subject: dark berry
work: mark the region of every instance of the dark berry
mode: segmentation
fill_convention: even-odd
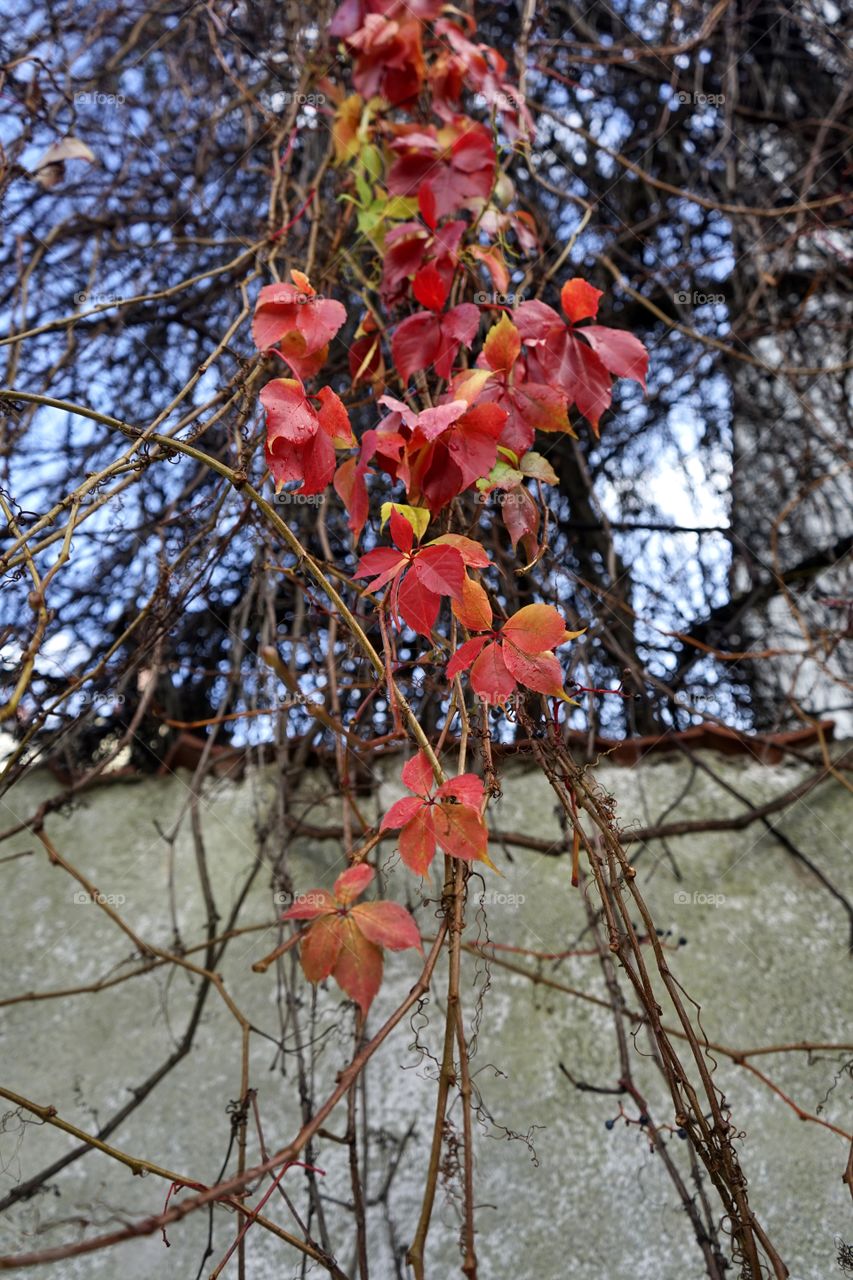
[[[605,1128],[608,1130],[613,1130],[615,1122],[612,1118],[605,1121]]]
[[[685,1129],[680,1127],[676,1131],[677,1137],[680,1139],[687,1139],[687,1134]]]

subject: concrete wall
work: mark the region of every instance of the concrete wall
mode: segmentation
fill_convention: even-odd
[[[559,1067],[595,1084],[615,1084],[618,1068],[610,1011],[493,968],[487,985],[483,961],[466,961],[464,988],[469,1019],[481,994],[484,1010],[473,1071],[482,1106],[477,1136],[480,1277],[558,1280],[701,1280],[702,1261],[661,1164],[637,1125],[604,1127],[619,1105],[614,1097],[575,1090]],[[736,1048],[804,1040],[851,1042],[852,969],[845,912],[759,823],[741,832],[694,836],[632,849],[642,888],[662,928],[672,930],[672,969],[698,1004],[707,1036]],[[13,1005],[2,1010],[3,1083],[90,1131],[126,1101],[128,1084],[137,1084],[174,1049],[191,1007],[193,984],[186,974],[162,969],[96,994]],[[850,1193],[840,1180],[849,1151],[842,1138],[797,1116],[754,1077],[719,1055],[716,1077],[731,1107],[754,1207],[798,1280],[824,1280],[836,1274],[837,1238],[853,1239]],[[127,962],[134,948],[96,906],[75,900],[76,886],[27,833],[0,847],[0,857],[30,851],[2,864],[0,951],[4,996],[90,983]],[[168,947],[172,940],[168,848],[160,836],[187,803],[186,775],[100,789],[46,826],[57,847],[118,903],[125,920],[144,938]],[[215,1180],[229,1139],[228,1101],[239,1096],[239,1033],[222,1000],[210,996],[193,1051],[111,1138],[113,1144],[205,1182]],[[375,1121],[398,1138],[415,1122],[389,1202],[401,1245],[409,1240],[419,1205],[432,1116],[434,1063],[442,1022],[441,980],[436,995],[413,1022],[404,1021],[377,1056],[367,1078]],[[89,1154],[53,1180],[51,1190],[9,1211],[0,1222],[2,1254],[47,1247],[162,1209],[167,1187],[154,1177],[138,1178],[100,1154]],[[586,925],[582,904],[570,886],[567,862],[494,844],[503,879],[486,872],[485,902],[469,933],[547,952],[576,946]],[[617,796],[623,826],[669,820],[736,813],[740,806],[682,758],[666,757],[632,769],[598,768],[599,781]],[[255,822],[267,814],[273,778],[255,774],[239,784],[219,780],[204,792],[202,820],[218,908],[224,917],[256,856]],[[198,1214],[169,1230],[170,1250],[156,1234],[120,1249],[27,1272],[70,1280],[192,1280],[202,1258],[208,1223]],[[830,782],[773,820],[843,890],[853,896],[850,793]],[[756,1062],[788,1095],[840,1128],[851,1128],[851,1053],[779,1053]],[[294,1060],[255,1035],[251,1069],[270,1149],[284,1144],[297,1128],[299,1107]],[[254,975],[250,965],[276,945],[272,929],[234,940],[221,967],[229,990],[256,1025],[278,1036],[276,971]],[[71,1140],[49,1127],[21,1122],[8,1105],[0,1146],[0,1194],[68,1149]],[[555,839],[559,830],[552,796],[542,778],[511,766],[493,820],[497,826]],[[759,804],[794,785],[810,771],[806,764],[765,766],[704,754],[716,771]],[[203,923],[190,827],[185,819],[174,847],[174,904],[185,942],[202,940]],[[318,995],[319,1095],[349,1051],[351,1020],[335,987]],[[459,1271],[457,1208],[442,1191],[436,1205],[427,1275],[443,1279]],[[301,840],[290,851],[297,890],[328,884],[340,865],[335,843]],[[256,1229],[249,1247],[249,1280],[282,1280],[301,1274],[297,1257]],[[408,990],[419,969],[415,953],[388,956],[385,985],[370,1016],[374,1028]],[[543,974],[591,995],[605,994],[597,959],[578,957],[542,966]],[[41,775],[18,786],[3,802],[2,826],[27,815],[56,784]],[[660,1122],[673,1118],[640,1033],[633,1054],[637,1078]],[[345,1149],[325,1142],[317,1154],[329,1195],[349,1198]],[[241,919],[245,924],[275,918],[267,868],[256,877]],[[388,1228],[377,1211],[371,1229],[372,1276],[394,1277]],[[206,1276],[234,1234],[234,1218],[217,1209],[213,1257],[202,1272]],[[345,1271],[353,1265],[341,1210],[329,1205],[329,1220]],[[390,885],[418,902],[417,882],[400,869]],[[369,1175],[375,1191],[394,1146],[390,1139]],[[673,1135],[669,1149],[689,1180],[686,1145]],[[320,801],[310,821],[337,822],[337,810]],[[384,784],[368,812],[396,798],[394,785]],[[308,782],[321,797],[329,782],[319,778]],[[289,1226],[280,1203],[271,1215]],[[287,1174],[296,1193],[303,1175]]]

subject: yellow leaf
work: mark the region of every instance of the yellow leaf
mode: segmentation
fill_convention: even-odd
[[[430,520],[430,513],[428,509],[414,507],[404,504],[391,502],[387,502],[381,505],[381,530],[385,526],[393,510],[404,518],[411,526],[418,541],[422,538],[428,527]]]

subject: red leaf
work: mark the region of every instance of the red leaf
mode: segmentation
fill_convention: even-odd
[[[458,127],[464,129],[454,142],[448,155],[433,126],[403,126],[397,139],[391,144],[398,157],[388,175],[388,189],[391,194],[410,196],[416,193],[427,179],[435,201],[435,214],[439,219],[459,209],[466,200],[472,197],[487,199],[491,192],[494,177],[496,158],[490,133],[485,127],[465,119]],[[448,130],[442,129],[443,138]]]
[[[261,389],[259,397],[266,412],[267,434],[267,443],[281,439],[293,444],[304,443],[317,432],[318,419],[306,396],[300,383],[294,379],[280,378],[269,382]]]
[[[336,902],[333,896],[325,890],[317,889],[300,895],[295,898],[292,906],[282,915],[282,919],[315,919],[321,915],[335,911]]]
[[[597,315],[600,298],[603,296],[603,291],[597,289],[586,282],[581,278],[573,278],[564,284],[561,291],[561,304],[564,312],[572,324]]]
[[[323,387],[317,393],[317,398],[322,404],[317,413],[320,425],[336,447],[345,448],[354,446],[356,442],[345,406],[336,393],[330,387]]]
[[[480,314],[478,307],[471,303],[463,303],[450,309],[442,319],[442,327],[453,339],[466,346],[470,346],[479,326]]]
[[[529,346],[528,371],[534,379],[560,389],[578,408],[596,430],[601,416],[611,403],[611,374],[636,380],[644,387],[648,364],[648,354],[642,343],[628,332],[595,325],[576,330],[565,327],[552,309],[539,301],[521,303],[515,314],[522,340]],[[596,314],[600,292],[578,279],[566,283],[561,295],[565,312],[573,322]]]
[[[405,384],[414,372],[427,368],[432,365],[439,351],[441,334],[439,320],[432,312],[420,312],[403,320],[394,332],[391,342],[393,362],[400,377]]]
[[[489,642],[490,636],[477,636],[463,644],[456,652],[450,660],[446,669],[446,676],[449,681],[456,675],[467,670],[478,657],[483,649]]]
[[[421,750],[404,765],[401,774],[402,780],[406,786],[420,796],[426,796],[431,792],[435,779],[434,770],[426,753]]]
[[[511,542],[514,550],[522,539],[531,560],[535,552],[535,541],[540,522],[539,509],[526,489],[520,484],[507,498],[511,496],[513,500],[504,502],[501,509],[504,523],[509,533]]]
[[[463,482],[467,486],[488,475],[496,461],[498,443],[507,418],[507,411],[495,403],[482,403],[469,410],[457,423],[448,440],[448,447],[461,473]]]
[[[537,299],[520,303],[514,313],[514,320],[524,343],[530,345],[543,343],[552,331],[561,332],[565,331],[565,325],[559,314],[546,304]]]
[[[422,807],[422,799],[420,795],[402,797],[391,807],[382,819],[381,828],[395,830],[404,826],[419,813]]]
[[[459,551],[466,566],[476,568],[484,568],[489,566],[491,562],[487,553],[480,543],[463,535],[449,533],[440,535],[431,541],[428,545],[450,545]]]
[[[415,274],[413,282],[413,292],[416,299],[421,305],[435,312],[439,312],[443,309],[450,291],[449,284],[441,276],[434,263],[429,263]]]
[[[573,434],[567,411],[567,399],[565,394],[555,388],[539,383],[524,381],[515,385],[510,391],[512,406],[530,428],[546,432],[563,431]]]
[[[605,366],[590,346],[569,330],[552,334],[544,345],[536,347],[531,351],[530,366],[534,369],[538,366],[542,379],[556,384],[579,409],[596,431],[602,414],[610,407],[612,396],[611,378]]]
[[[425,588],[415,572],[408,572],[400,583],[395,602],[395,608],[407,626],[417,633],[429,638],[437,620],[440,606],[440,597]]]
[[[392,510],[389,521],[389,525],[392,538],[397,547],[404,553],[411,552],[414,540],[414,529],[410,522],[396,510]]]
[[[649,358],[646,348],[636,337],[627,331],[594,325],[584,327],[581,331],[584,338],[589,342],[596,354],[609,371],[617,376],[635,380],[645,389]]]
[[[350,867],[338,876],[334,885],[334,893],[339,904],[343,906],[347,905],[362,894],[373,878],[374,870],[364,862]]]
[[[418,21],[392,21],[382,14],[373,11],[366,14],[362,25],[348,36],[347,42],[357,53],[353,75],[353,84],[363,99],[382,97],[394,107],[418,95],[425,71],[421,46],[422,24]]]
[[[510,284],[510,276],[505,259],[498,245],[494,244],[487,247],[479,245],[468,246],[467,252],[473,258],[484,266],[489,274],[493,288],[497,293],[504,294],[508,292]]]
[[[402,828],[398,843],[400,855],[403,862],[413,873],[422,876],[426,875],[436,852],[436,842],[432,816],[433,812],[432,808],[422,806],[420,813]]]
[[[370,472],[364,459],[349,458],[340,465],[334,475],[334,487],[349,515],[349,527],[353,534],[354,542],[358,542],[368,517],[369,508],[365,474]]]
[[[371,550],[362,556],[357,567],[355,576],[375,579],[370,585],[370,591],[377,591],[404,570],[408,562],[405,556],[401,556],[398,550],[390,547],[382,547]]]
[[[302,482],[301,491],[306,494],[320,493],[334,476],[335,464],[334,446],[318,415],[309,402],[300,383],[292,379],[275,379],[262,388],[260,398],[265,409],[267,426],[266,459],[270,471],[278,485],[297,480]],[[332,403],[324,403],[323,410],[338,422],[338,417]]]
[[[387,305],[394,304],[401,292],[400,286],[414,275],[423,262],[430,239],[423,226],[416,222],[406,222],[393,227],[386,234],[383,263],[382,292]]]
[[[397,802],[382,819],[382,829],[401,828],[398,844],[402,860],[415,874],[426,875],[435,853],[436,840],[449,855],[467,858],[482,858],[486,856],[487,832],[480,814],[484,791],[482,780],[469,773],[443,782],[433,797],[434,774],[425,752],[421,751],[406,763],[402,772],[403,782],[418,795]]]
[[[436,374],[445,380],[450,378],[453,365],[457,357],[460,346],[470,347],[479,325],[479,309],[473,304],[463,303],[453,308],[441,317],[440,334],[440,346],[434,362]]]
[[[416,447],[424,443],[428,443],[438,438],[458,419],[466,412],[467,406],[465,402],[455,400],[425,410],[416,415],[412,415],[409,421],[412,428],[411,445]]]
[[[423,182],[418,191],[418,202],[421,215],[425,223],[431,230],[435,230],[437,223],[436,200],[432,189],[427,182]]]
[[[524,652],[510,643],[502,645],[502,654],[507,668],[516,681],[526,687],[545,694],[558,695],[563,693],[563,675],[559,662],[553,653],[547,651],[535,653]]]
[[[417,554],[413,571],[424,587],[429,591],[461,600],[465,578],[465,566],[459,551],[453,547],[428,545]]]
[[[504,661],[501,644],[491,643],[486,646],[471,667],[470,678],[471,686],[475,693],[488,702],[503,702],[516,690],[516,680],[509,671]]]
[[[303,273],[293,272],[295,284],[279,283],[268,285],[261,289],[256,304],[253,322],[253,340],[262,352],[280,344],[286,358],[292,357],[297,361],[317,354],[325,347],[346,321],[346,310],[339,301],[318,298]]]
[[[472,773],[467,773],[448,780],[439,787],[435,796],[442,799],[453,798],[461,804],[470,806],[479,812],[484,796],[484,785],[482,779]]]
[[[388,901],[360,904],[353,908],[351,918],[356,924],[361,933],[371,942],[378,946],[397,951],[413,947],[423,950],[420,934],[416,922],[408,911],[399,904]]]

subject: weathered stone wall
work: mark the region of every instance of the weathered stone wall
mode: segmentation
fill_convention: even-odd
[[[483,1109],[477,1139],[480,1275],[491,1280],[701,1280],[702,1261],[667,1177],[638,1125],[604,1127],[619,1105],[615,1097],[575,1090],[561,1069],[594,1084],[615,1085],[618,1068],[610,1010],[492,967],[474,1066]],[[706,1036],[734,1048],[807,1040],[851,1042],[852,970],[845,913],[809,872],[758,823],[743,830],[682,838],[631,849],[642,888],[662,929],[672,929],[672,969],[697,1003]],[[98,993],[3,1008],[4,1084],[91,1131],[175,1048],[191,1006],[193,983],[184,972],[161,969]],[[824,1280],[836,1274],[837,1237],[852,1238],[850,1193],[841,1181],[848,1148],[834,1132],[800,1119],[752,1074],[718,1054],[716,1077],[731,1106],[755,1208],[798,1280]],[[161,835],[188,799],[185,776],[100,789],[46,827],[58,847],[110,896],[139,936],[171,946],[170,872],[177,918],[186,943],[202,940],[204,923],[189,821],[183,822],[172,865]],[[27,833],[6,842],[0,853],[32,852],[1,864],[3,996],[91,983],[127,961],[134,948],[102,911],[75,898],[76,886]],[[228,1143],[227,1103],[239,1095],[240,1042],[236,1022],[212,993],[192,1052],[110,1139],[114,1145],[206,1182],[215,1179]],[[154,1177],[138,1178],[100,1154],[89,1154],[52,1181],[52,1189],[3,1215],[1,1252],[47,1247],[111,1225],[161,1210],[167,1187]],[[375,1122],[399,1137],[415,1122],[391,1196],[391,1212],[404,1244],[418,1210],[432,1110],[434,1064],[417,1046],[437,1048],[441,986],[420,1016],[399,1026],[371,1066],[367,1083]],[[549,953],[584,944],[585,915],[565,861],[494,845],[503,879],[486,872],[484,902],[469,933]],[[615,793],[625,826],[669,820],[734,814],[740,806],[680,756],[628,769],[598,768],[600,783]],[[271,796],[271,776],[254,774],[241,783],[218,781],[205,789],[202,819],[215,896],[224,918],[256,855],[254,824]],[[169,1251],[157,1234],[121,1249],[29,1271],[33,1279],[192,1280],[203,1254],[208,1223],[198,1214],[169,1230]],[[772,821],[846,893],[853,896],[850,793],[830,782]],[[849,1130],[852,1054],[778,1053],[755,1063],[808,1111]],[[271,1150],[293,1135],[300,1115],[294,1066],[270,1041],[254,1036],[251,1073]],[[273,929],[234,940],[222,968],[228,989],[257,1027],[278,1035],[276,973],[252,974],[251,965],[277,942]],[[69,1149],[70,1138],[8,1114],[0,1141],[0,1194]],[[541,777],[509,767],[494,824],[550,839],[560,834],[552,796]],[[807,765],[762,766],[705,755],[716,771],[759,804],[792,787],[810,771]],[[320,993],[321,1070],[329,1081],[349,1050],[350,1020],[332,989]],[[293,848],[294,879],[300,890],[331,882],[340,858],[334,843],[301,840]],[[443,1278],[458,1273],[456,1209],[441,1195],[431,1240],[429,1275]],[[250,1240],[248,1275],[253,1280],[299,1276],[298,1260],[260,1230]],[[419,969],[414,952],[387,957],[387,979],[370,1019],[374,1027],[407,991]],[[605,994],[597,959],[577,957],[539,967],[542,975],[589,995]],[[659,1121],[672,1119],[642,1031],[633,1050],[637,1080]],[[23,783],[4,800],[5,825],[28,814],[56,784],[44,776]],[[325,1191],[349,1198],[345,1149],[324,1143]],[[371,1240],[372,1275],[393,1278],[388,1230],[377,1213]],[[243,922],[274,918],[267,868],[253,883]],[[485,963],[468,958],[463,986],[469,1014],[485,984]],[[234,1218],[217,1209],[214,1263],[234,1235]],[[418,901],[416,881],[397,873],[389,883]],[[686,1145],[672,1135],[671,1150],[689,1181]],[[394,799],[395,788],[383,784],[376,809]],[[338,816],[319,808],[310,820],[333,823]],[[378,1166],[369,1175],[374,1191],[383,1176]],[[342,1214],[330,1205],[332,1235]]]

